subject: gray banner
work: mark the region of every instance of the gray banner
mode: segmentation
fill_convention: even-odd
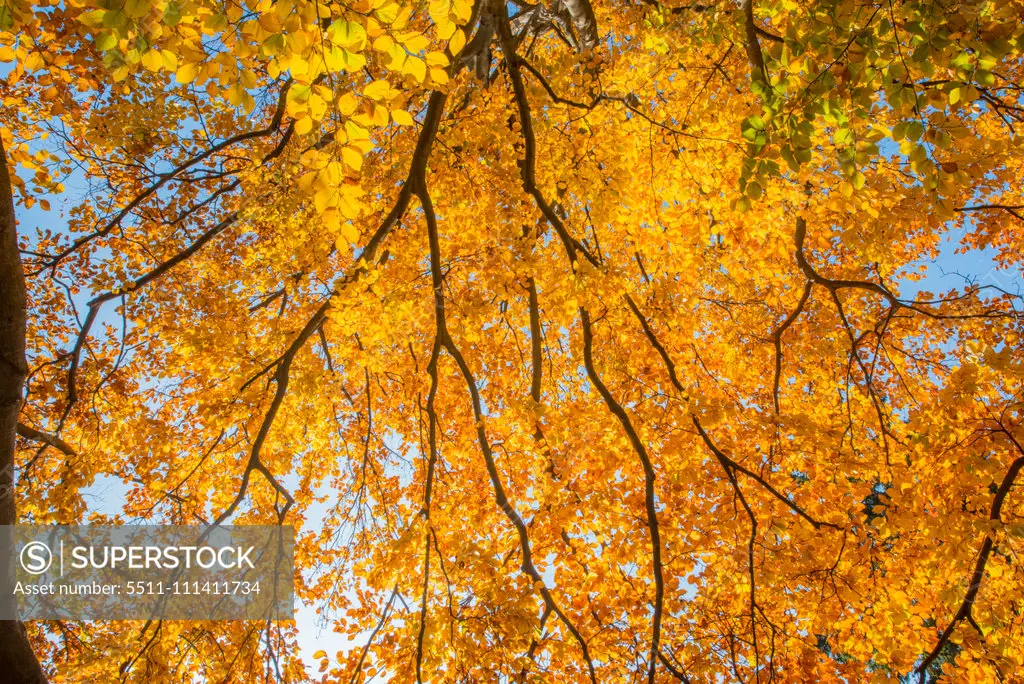
[[[10,526],[0,528],[0,561],[4,566],[0,581],[0,620],[20,619],[123,620],[171,619],[190,620],[294,619],[294,529],[290,526]]]

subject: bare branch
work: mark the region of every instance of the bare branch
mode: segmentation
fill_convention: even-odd
[[[35,429],[23,423],[18,422],[17,427],[17,434],[27,439],[46,444],[56,448],[67,456],[77,456],[76,451],[62,439],[58,437]]]

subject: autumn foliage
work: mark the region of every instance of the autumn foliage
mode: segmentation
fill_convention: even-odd
[[[295,622],[27,623],[27,637],[51,682],[525,682],[1018,681],[1024,668],[1024,361],[1020,294],[999,279],[945,278],[940,292],[920,283],[926,263],[954,250],[1019,274],[1024,241],[1024,5],[1021,1],[805,0],[613,1],[319,0],[4,0],[0,8],[0,135],[9,165],[28,302],[27,347],[15,462],[18,521],[295,524],[301,600],[353,644],[302,662]],[[103,475],[127,483],[118,510],[96,510],[83,492]]]

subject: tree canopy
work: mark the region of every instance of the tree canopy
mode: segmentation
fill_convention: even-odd
[[[372,0],[5,0],[0,7],[0,137],[11,174],[3,184],[3,462],[17,479],[0,521],[295,524],[300,598],[354,645],[303,663],[294,622],[31,623],[2,633],[4,660],[24,659],[26,638],[51,682],[550,681],[556,682],[1010,681],[1024,665],[1024,354],[1020,293],[997,280],[962,278],[935,292],[921,284],[928,263],[953,250],[1019,273],[1024,243],[1024,1],[890,0],[622,1]],[[83,492],[103,475],[128,483],[121,511],[95,511]]]

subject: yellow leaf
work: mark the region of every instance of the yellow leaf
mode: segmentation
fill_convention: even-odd
[[[152,72],[156,72],[160,70],[163,65],[163,59],[160,52],[156,50],[149,50],[142,56],[141,61],[143,67]]]
[[[198,74],[198,69],[196,64],[188,63],[178,69],[175,75],[175,78],[178,83],[186,84],[191,83],[195,80]]]
[[[464,25],[470,20],[472,13],[472,9],[474,4],[474,0],[455,0],[453,9],[458,19],[458,23]]]
[[[431,51],[426,54],[426,63],[430,66],[439,66],[444,67],[449,65],[449,61],[446,55],[440,52],[435,51]]]
[[[177,55],[169,50],[161,50],[160,52],[161,58],[164,68],[171,70],[177,70]]]
[[[443,21],[437,22],[437,37],[441,40],[451,40],[458,29],[457,25],[449,20],[446,15]]]
[[[451,4],[449,0],[431,0],[428,9],[429,16],[435,24],[440,25],[448,20],[448,14],[451,8]]]
[[[342,149],[342,158],[345,164],[351,169],[357,173],[361,170],[363,159],[362,155],[353,146],[347,146]]]
[[[369,138],[369,134],[367,130],[353,121],[350,120],[345,122],[345,127],[349,140],[365,140]]]
[[[387,81],[381,80],[376,80],[364,87],[363,92],[364,96],[373,100],[381,100],[387,98],[391,90],[391,88]]]
[[[363,55],[345,50],[341,50],[344,58],[346,70],[351,72],[361,70],[366,64],[366,59]]]
[[[330,235],[336,235],[340,232],[341,222],[341,217],[339,213],[336,209],[328,209],[322,212],[322,224],[326,231]]]
[[[226,96],[229,102],[233,105],[238,106],[242,104],[245,91],[239,85],[235,84],[226,91]]]
[[[312,89],[309,85],[305,85],[296,83],[291,86],[287,93],[287,101],[290,103],[304,104],[309,100],[313,93]]]
[[[381,25],[373,16],[366,17],[366,31],[368,36],[375,39],[385,33],[385,29]],[[368,5],[362,10],[357,10],[365,13],[371,11],[372,7]]]
[[[326,112],[327,108],[327,104],[321,96],[314,93],[310,98],[307,104],[310,117],[315,120],[321,120]]]
[[[411,53],[419,53],[426,49],[430,44],[430,40],[425,36],[421,34],[413,32],[408,34],[403,34],[401,39],[407,50]]]
[[[295,121],[295,132],[299,135],[304,135],[309,133],[313,127],[313,119],[306,115]]]
[[[359,230],[350,221],[340,226],[342,237],[350,243],[358,243],[360,236]]]
[[[330,203],[332,193],[328,188],[322,187],[314,193],[314,207],[317,213],[326,216],[328,212],[328,207]],[[318,184],[320,184],[320,179],[318,178]]]
[[[410,56],[407,59],[403,67],[403,72],[413,76],[418,82],[422,83],[426,78],[426,65],[424,61],[417,57]]]
[[[350,21],[339,19],[331,24],[327,30],[328,34],[334,44],[344,48],[357,51],[361,50],[365,46],[367,34],[364,28],[360,24]]]
[[[372,122],[375,126],[382,127],[386,126],[389,120],[388,110],[385,106],[378,104],[373,106],[372,118]]]
[[[441,85],[448,83],[449,79],[446,71],[440,68],[430,68],[429,72],[431,79],[434,84]]]
[[[334,47],[324,53],[323,60],[328,71],[335,72],[345,71],[347,60],[341,48]]]
[[[402,126],[413,125],[414,121],[413,117],[409,113],[404,110],[391,110],[391,116],[395,123]]]
[[[395,3],[392,2],[380,7],[376,11],[376,16],[383,24],[391,24],[398,18],[399,6]]]
[[[406,25],[412,13],[412,8],[408,6],[403,6],[399,12],[392,26],[394,29],[399,30],[403,29]]]
[[[359,203],[353,201],[348,198],[343,196],[339,202],[339,208],[343,216],[349,219],[353,219],[358,218],[362,207]]]
[[[339,98],[337,104],[338,111],[344,116],[350,116],[357,109],[359,102],[355,95],[350,92],[347,92]]]
[[[460,29],[456,29],[453,34],[449,43],[448,49],[452,54],[457,56],[462,50],[466,43],[465,33]]]

